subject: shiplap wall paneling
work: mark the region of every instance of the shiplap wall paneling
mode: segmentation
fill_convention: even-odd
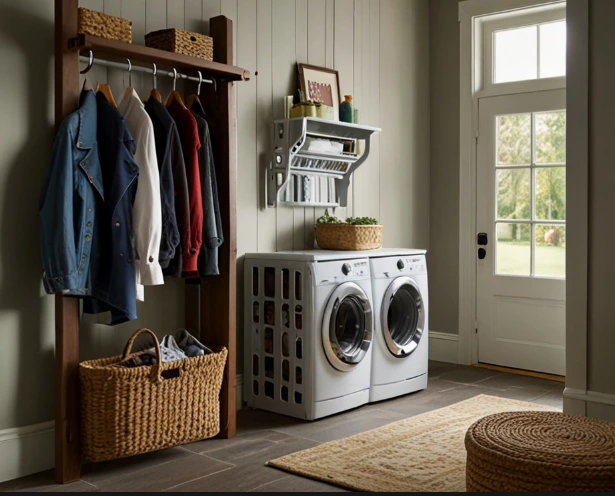
[[[308,33],[307,0],[295,0],[295,51],[297,63],[307,63],[308,51]],[[300,250],[306,248],[306,231],[309,231],[306,222],[307,211],[314,209],[302,208],[293,208],[294,220],[294,239],[293,246],[295,250]]]
[[[327,67],[327,58],[326,54],[327,46],[327,0],[308,0],[307,12],[308,20],[308,45],[307,62],[312,65]],[[324,213],[324,209],[318,208],[306,209],[306,248],[311,249],[314,245],[314,228],[315,220]]]
[[[272,67],[273,89],[273,103],[274,119],[284,119],[284,97],[294,93],[296,55],[295,38],[296,33],[295,22],[295,2],[291,0],[272,0]],[[276,208],[277,226],[277,251],[292,250],[294,246],[294,209],[286,207]]]
[[[334,7],[334,54],[333,59],[334,67],[339,73],[339,79],[341,98],[343,102],[345,94],[354,94],[354,0],[335,0]],[[353,181],[351,181],[348,194],[348,204],[346,208],[340,208],[336,209],[336,215],[342,218],[352,216],[352,205],[353,201],[352,190]]]
[[[364,72],[364,80],[368,85],[368,93],[369,97],[366,102],[366,115],[360,118],[363,123],[377,127],[381,125],[380,115],[381,111],[380,104],[380,35],[381,31],[380,22],[380,0],[368,0],[369,8],[368,17],[369,25],[368,34],[363,36],[369,36],[369,45],[365,52],[369,57],[368,73]],[[361,197],[369,206],[362,215],[372,216],[380,220],[381,215],[380,208],[380,170],[381,166],[380,153],[380,145],[381,133],[375,133],[371,139],[371,148],[369,162],[367,166],[368,176],[367,185],[364,190]]]
[[[363,57],[363,31],[362,20],[363,4],[362,0],[354,0],[353,23],[353,89],[352,93],[353,99],[353,107],[361,109],[364,107],[364,100],[362,91],[363,87],[362,77]],[[363,164],[353,175],[351,186],[352,197],[349,199],[352,215],[356,215],[356,207],[355,203],[361,203],[365,199],[356,196],[356,190],[361,188],[361,184],[357,189],[357,182],[358,172],[366,167],[367,164]]]
[[[296,61],[338,69],[341,94],[352,94],[363,124],[383,127],[383,133],[373,136],[370,157],[352,178],[348,209],[336,209],[335,214],[343,218],[349,215],[378,217],[385,226],[385,245],[427,247],[427,234],[428,168],[428,113],[427,38],[424,26],[427,15],[427,0],[193,0],[80,0],[82,6],[133,20],[133,43],[144,44],[144,33],[169,27],[177,27],[208,34],[210,17],[224,14],[233,21],[235,63],[252,71],[252,81],[235,86],[237,102],[238,178],[238,288],[242,287],[243,253],[312,248],[314,220],[325,212],[323,208],[288,208],[266,209],[264,200],[265,174],[271,159],[273,143],[273,120],[283,117],[283,97],[294,92],[296,81]],[[146,304],[139,306],[139,322],[111,329],[98,325],[93,317],[83,319],[92,331],[87,338],[97,357],[102,355],[101,349],[117,352],[116,345],[139,325],[148,323],[166,332],[183,325],[183,283],[171,280],[162,288],[146,288]],[[94,67],[87,76],[94,83],[109,82],[118,102],[127,84],[126,71]],[[144,100],[152,87],[152,76],[133,74],[133,86]],[[161,75],[157,84],[165,100],[172,87],[172,79]],[[163,316],[154,302],[163,297],[171,301],[172,310]],[[189,94],[195,90],[196,84],[178,82],[178,89]],[[239,314],[239,339],[241,343],[241,318]]]
[[[380,1],[380,99],[382,133],[380,137],[380,219],[385,227],[384,234],[385,246],[427,247],[429,239],[429,83],[429,53],[427,25],[428,9],[427,2],[400,0]]]
[[[276,209],[267,209],[265,202],[265,174],[270,163],[273,150],[273,76],[272,53],[272,0],[256,0],[257,8],[257,63],[256,72],[257,98],[256,102],[257,120],[257,140],[258,178],[257,185],[259,185],[258,234],[258,252],[272,252],[277,250],[276,221]]]
[[[171,0],[167,2],[166,8],[167,20],[167,28],[185,29],[185,6],[183,1]],[[125,2],[131,0],[124,0]]]
[[[258,174],[256,122],[257,118],[256,99],[257,95],[256,90],[257,80],[254,74],[257,63],[257,29],[256,2],[252,0],[239,0],[238,4],[236,25],[242,27],[237,31],[237,65],[248,69],[253,75],[249,81],[236,84],[237,92],[237,141],[242,144],[238,148],[237,214],[239,220],[237,228],[238,232],[237,248],[239,256],[237,270],[237,288],[243,288],[243,254],[258,251]],[[237,295],[238,325],[239,332],[237,340],[239,363],[243,354],[243,335],[241,330],[243,321],[243,291],[239,290]]]

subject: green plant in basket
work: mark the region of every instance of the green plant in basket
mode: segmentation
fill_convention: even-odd
[[[380,225],[378,220],[374,218],[366,217],[351,217],[346,220],[346,224],[359,226],[357,225]]]
[[[338,218],[334,216],[330,216],[328,212],[328,209],[326,209],[324,215],[318,218],[316,222],[318,224],[342,224],[343,222]]]
[[[360,226],[369,226],[380,225],[378,220],[374,218],[366,217],[351,217],[347,218],[345,222],[334,216],[329,215],[327,208],[323,216],[319,217],[316,222],[318,225],[327,224],[342,224]]]

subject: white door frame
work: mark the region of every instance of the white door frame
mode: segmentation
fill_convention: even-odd
[[[459,214],[459,328],[458,363],[469,365],[478,363],[478,356],[476,316],[476,165],[476,146],[478,111],[478,93],[481,85],[482,71],[482,50],[478,50],[475,40],[481,35],[476,26],[477,18],[490,15],[539,6],[548,6],[562,2],[562,0],[467,0],[459,3],[460,41],[460,189]]]

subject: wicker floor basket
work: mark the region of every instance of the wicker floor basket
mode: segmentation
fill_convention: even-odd
[[[172,28],[152,32],[145,35],[145,42],[146,46],[176,53],[179,53],[212,61],[213,59],[213,40],[211,37],[197,33]]]
[[[331,250],[356,251],[378,249],[382,247],[382,242],[383,226],[377,225],[364,226],[360,225],[336,224],[317,224],[315,237],[320,249]]]
[[[523,492],[550,493],[604,492],[611,493],[615,492],[615,423],[591,418],[554,412],[537,411],[533,412],[507,412],[486,416],[474,423],[466,432],[465,443],[467,453],[466,476],[467,492],[519,493]]]
[[[84,8],[78,8],[78,33],[91,35],[113,40],[117,40],[128,43],[132,43],[132,22],[128,20]]]
[[[213,437],[220,431],[219,397],[227,355],[225,347],[217,353],[161,364],[159,344],[154,334],[149,329],[140,329],[130,339],[122,356],[81,362],[79,369],[81,389],[81,439],[83,456],[90,461],[102,461],[136,455]],[[157,365],[128,368],[116,364],[131,353],[132,345],[137,336],[145,332],[154,336],[158,360]]]

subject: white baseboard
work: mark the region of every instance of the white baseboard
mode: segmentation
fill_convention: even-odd
[[[597,392],[596,391],[575,389],[566,387],[563,394],[565,398],[575,399],[590,403],[605,404],[603,405],[615,406],[615,395]]]
[[[236,377],[236,410],[238,411],[242,409],[243,407],[243,375],[239,373]]]
[[[8,429],[0,430],[0,482],[14,479],[46,470],[54,467],[54,450],[55,444],[54,421],[44,422],[44,423]]]
[[[453,363],[458,363],[459,359],[459,336],[455,334],[443,333],[439,332],[429,331],[429,359],[437,361]]]
[[[564,413],[579,414],[610,421],[615,421],[615,395],[588,390],[586,391],[578,389],[569,388],[565,388],[564,393]]]

